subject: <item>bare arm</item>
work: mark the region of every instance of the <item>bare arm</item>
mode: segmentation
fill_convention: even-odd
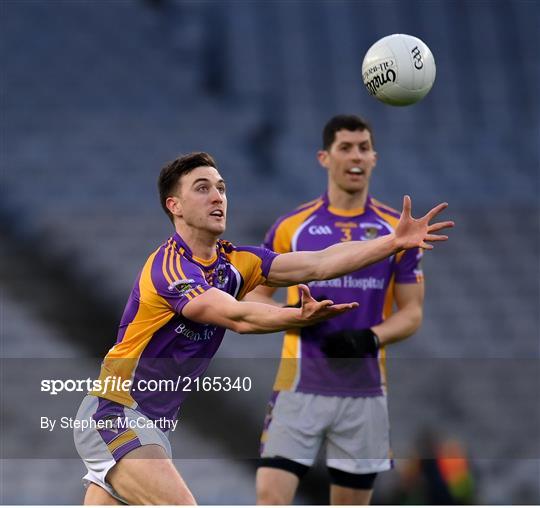
[[[273,299],[274,295],[278,288],[274,287],[264,286],[260,285],[250,292],[246,294],[242,301],[247,302],[254,302],[263,303],[275,306],[281,307],[284,305]]]
[[[371,328],[378,337],[381,345],[383,346],[403,340],[413,334],[421,325],[423,314],[424,282],[412,284],[396,284],[394,290],[394,296],[398,310],[382,323]]]
[[[198,296],[184,306],[182,313],[186,318],[200,323],[211,324],[227,328],[239,333],[268,333],[285,330],[291,328],[308,326],[334,317],[358,306],[356,302],[335,305],[329,300],[318,302],[311,297],[307,286],[299,285],[302,292],[302,308],[282,308],[257,302],[239,302],[230,295],[220,290],[213,288]]]
[[[451,221],[430,224],[431,220],[447,207],[447,203],[441,203],[428,212],[425,216],[419,219],[414,219],[411,214],[411,202],[409,196],[404,196],[403,209],[400,220],[394,233],[373,240],[349,242],[333,245],[323,250],[310,252],[305,251],[282,254],[276,257],[272,264],[267,280],[268,286],[286,286],[313,280],[325,280],[337,277],[358,270],[392,255],[402,250],[420,247],[428,250],[434,247],[426,242],[443,241],[447,239],[447,235],[436,235],[435,232],[454,225]]]

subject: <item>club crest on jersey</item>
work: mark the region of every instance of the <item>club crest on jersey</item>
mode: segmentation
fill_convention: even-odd
[[[216,285],[218,288],[222,288],[226,285],[229,280],[229,277],[226,272],[226,268],[223,266],[218,266],[216,270],[215,277]]]
[[[383,227],[379,224],[370,222],[364,222],[359,224],[359,225],[363,230],[363,237],[366,239],[373,239],[377,237],[379,232],[382,228]]]
[[[378,228],[372,227],[366,227],[368,228],[364,228],[364,234],[365,238],[369,239],[373,239],[377,237],[378,235]]]
[[[195,281],[192,279],[181,279],[172,282],[168,287],[168,290],[172,292],[176,292],[183,295],[192,289],[192,285]]]

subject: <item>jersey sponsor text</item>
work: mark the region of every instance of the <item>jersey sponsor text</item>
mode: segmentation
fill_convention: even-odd
[[[340,278],[321,281],[312,281],[307,285],[313,288],[313,287],[350,288],[365,290],[371,289],[384,290],[385,288],[385,280],[382,278],[369,277],[365,278],[358,278],[351,276],[344,276]]]

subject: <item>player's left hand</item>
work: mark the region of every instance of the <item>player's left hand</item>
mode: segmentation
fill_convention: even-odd
[[[433,249],[433,245],[425,242],[445,241],[449,236],[434,234],[433,233],[442,229],[454,227],[454,221],[446,221],[430,224],[430,222],[449,205],[446,203],[441,203],[433,208],[424,216],[418,219],[413,218],[411,212],[412,208],[411,199],[407,194],[403,200],[403,208],[400,219],[395,232],[396,239],[400,249],[409,249],[417,247],[429,250]]]
[[[363,358],[367,356],[375,356],[380,346],[380,342],[377,336],[370,328],[365,329],[353,330],[344,330],[327,335],[323,340],[321,344],[321,349],[328,358]]]
[[[301,315],[302,325],[305,326],[311,325],[337,316],[355,308],[358,307],[358,303],[354,302],[338,304],[334,304],[332,300],[326,299],[319,302],[312,297],[307,285],[301,284],[299,286],[301,297]]]

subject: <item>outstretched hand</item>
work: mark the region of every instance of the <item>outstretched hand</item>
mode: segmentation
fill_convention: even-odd
[[[418,219],[413,218],[411,212],[412,208],[411,199],[407,194],[403,200],[403,208],[400,219],[395,232],[396,239],[401,249],[409,249],[417,247],[429,250],[434,246],[426,242],[444,241],[448,239],[447,235],[432,234],[442,229],[454,227],[454,221],[446,221],[430,224],[435,217],[449,205],[446,203],[441,203],[434,207],[424,216]]]
[[[355,308],[359,306],[357,302],[336,304],[331,300],[326,299],[319,302],[313,298],[307,285],[301,284],[298,286],[301,293],[301,313],[302,325],[305,326],[311,325],[337,316]]]

